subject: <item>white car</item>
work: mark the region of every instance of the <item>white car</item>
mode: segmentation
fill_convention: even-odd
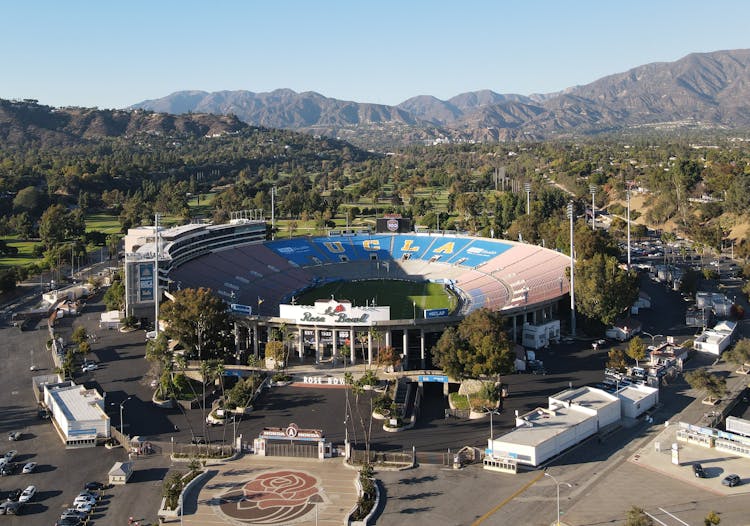
[[[96,502],[96,498],[94,496],[90,495],[80,495],[75,498],[75,499],[73,503],[74,506],[78,506],[80,504],[89,504],[93,506]]]
[[[31,485],[24,490],[19,498],[19,502],[24,503],[29,502],[34,496],[37,490],[35,486]]]
[[[23,474],[29,474],[34,472],[37,466],[37,462],[28,462],[23,466],[22,471]]]
[[[99,366],[97,363],[88,363],[82,366],[82,372],[89,372],[97,370]]]
[[[76,512],[80,512],[88,514],[92,511],[94,504],[91,502],[80,502],[76,504],[75,503],[74,508]]]
[[[9,450],[4,456],[6,462],[11,462],[17,455],[17,450]]]

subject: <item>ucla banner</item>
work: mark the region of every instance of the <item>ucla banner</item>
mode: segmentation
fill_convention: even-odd
[[[425,309],[424,314],[425,318],[435,318],[439,317],[448,316],[449,312],[448,308],[441,308],[439,309]]]
[[[153,263],[141,263],[139,266],[139,286],[138,284],[140,301],[153,301],[154,297],[154,278]]]

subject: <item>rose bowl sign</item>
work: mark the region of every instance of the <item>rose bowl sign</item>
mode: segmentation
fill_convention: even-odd
[[[392,232],[397,232],[399,228],[399,223],[398,219],[388,219],[386,225],[388,230]]]
[[[361,325],[370,325],[376,321],[390,321],[390,307],[353,307],[349,301],[339,301],[333,299],[329,300],[316,301],[313,306],[280,304],[280,317],[293,320],[298,324],[305,325],[340,325],[344,326]]]

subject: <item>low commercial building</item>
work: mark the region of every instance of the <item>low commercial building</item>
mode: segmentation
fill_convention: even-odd
[[[620,401],[621,414],[623,417],[636,418],[656,405],[659,400],[659,389],[639,384],[632,384],[617,391],[616,394]]]
[[[133,462],[116,462],[108,473],[108,478],[109,484],[116,485],[122,485],[126,484],[133,473]]]
[[[99,328],[106,329],[119,329],[121,324],[120,320],[123,318],[123,312],[116,310],[111,311],[106,311],[100,314]]]
[[[510,459],[517,463],[536,467],[608,426],[620,420],[620,399],[616,396],[599,389],[588,387],[567,390],[550,397],[548,401],[548,408],[539,408],[516,418],[516,428],[503,436],[488,441],[487,455],[494,458]]]
[[[560,337],[560,320],[553,320],[546,323],[536,325],[528,323],[524,323],[523,330],[522,341],[524,346],[531,349],[540,349],[549,346],[550,342],[559,341]]]
[[[726,320],[716,324],[712,329],[703,330],[705,331],[694,340],[694,349],[698,351],[707,353],[718,356],[729,347],[733,340],[737,324],[736,322]]]
[[[625,341],[641,332],[641,322],[633,319],[629,319],[616,322],[615,325],[607,329],[605,333],[606,337],[621,341]]]
[[[44,384],[44,401],[50,412],[62,439],[68,448],[95,447],[98,441],[103,441],[110,438],[110,419],[104,409],[104,398],[94,389],[87,389],[81,385],[75,385],[71,381],[58,384]]]

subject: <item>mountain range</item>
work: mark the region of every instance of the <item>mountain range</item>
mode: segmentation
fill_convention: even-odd
[[[539,140],[579,134],[592,134],[644,127],[750,128],[750,49],[691,54],[674,62],[652,63],[601,78],[589,84],[569,88],[557,93],[528,95],[502,94],[487,90],[465,93],[446,100],[427,95],[415,96],[395,106],[339,100],[313,92],[298,93],[289,89],[280,89],[264,93],[245,91],[180,91],[162,98],[140,102],[130,107],[173,114],[202,113],[233,115],[251,125],[288,129],[339,137],[360,145],[379,144],[399,144],[445,138],[455,141],[500,141],[526,138]]]

